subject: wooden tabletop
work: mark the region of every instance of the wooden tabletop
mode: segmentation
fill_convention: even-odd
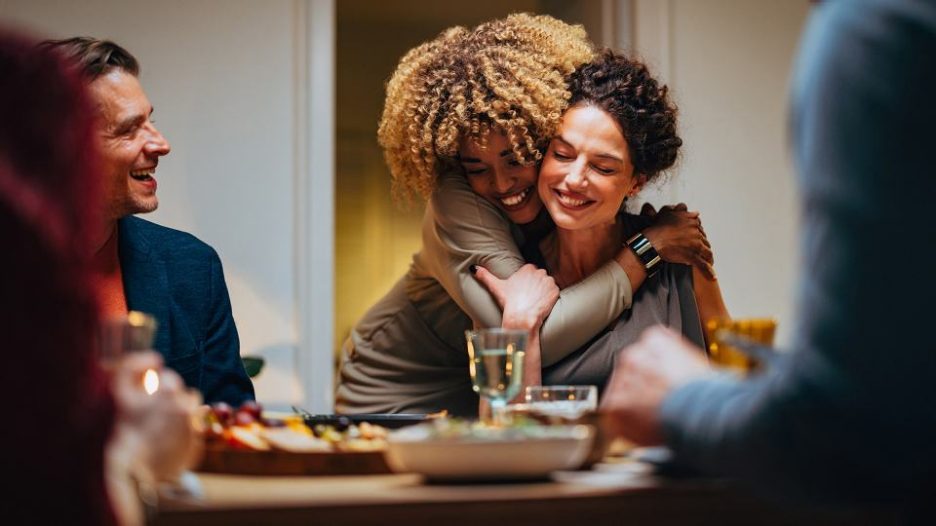
[[[383,475],[332,477],[266,477],[199,474],[205,495],[199,500],[162,500],[154,521],[158,525],[320,524],[325,525],[403,524],[445,526],[491,524],[528,525],[695,524],[739,525],[812,524],[892,524],[892,517],[882,513],[791,510],[755,497],[728,481],[701,478],[665,479],[654,476],[648,466],[637,463],[601,466],[594,471],[557,473],[552,481],[487,484],[426,484],[418,475]]]

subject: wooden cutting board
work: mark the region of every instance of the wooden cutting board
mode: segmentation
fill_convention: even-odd
[[[328,452],[296,453],[281,451],[258,451],[234,449],[228,447],[207,445],[201,464],[195,470],[200,472],[251,475],[289,475],[293,476],[304,475],[342,475],[387,474],[392,472],[384,459],[383,451],[367,452]]]

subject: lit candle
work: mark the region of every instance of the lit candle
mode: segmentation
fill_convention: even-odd
[[[144,374],[143,381],[144,389],[148,395],[152,395],[158,390],[159,386],[159,378],[158,374],[155,370],[151,369],[147,369]]]

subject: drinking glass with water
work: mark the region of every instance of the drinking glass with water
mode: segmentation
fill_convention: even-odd
[[[494,422],[500,422],[504,408],[509,400],[518,395],[522,387],[524,359],[527,341],[527,330],[496,329],[482,329],[466,332],[469,357],[469,368],[474,390],[490,402]]]

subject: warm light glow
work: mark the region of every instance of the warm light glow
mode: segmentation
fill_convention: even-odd
[[[146,369],[143,379],[144,390],[150,395],[154,394],[159,388],[159,378],[158,374],[155,370],[151,369]]]

